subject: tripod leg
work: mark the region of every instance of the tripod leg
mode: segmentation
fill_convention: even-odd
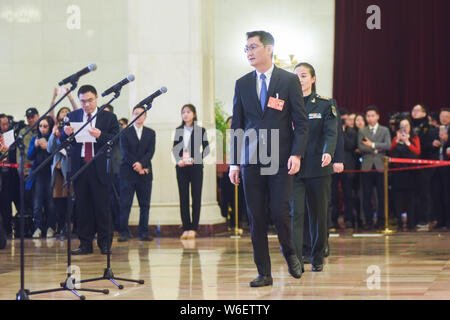
[[[114,279],[122,281],[133,282],[140,284],[144,284],[144,280],[138,280],[128,279],[115,277]]]

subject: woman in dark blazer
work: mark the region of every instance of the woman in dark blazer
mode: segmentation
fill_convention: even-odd
[[[196,125],[197,115],[195,107],[191,104],[186,104],[181,108],[182,124],[177,127],[172,151],[177,163],[176,168],[177,179],[180,198],[180,212],[184,231],[180,239],[195,239],[200,217],[201,199],[203,176],[203,159],[209,152],[209,146],[205,129]],[[190,212],[189,186],[191,186],[192,206],[192,218]]]

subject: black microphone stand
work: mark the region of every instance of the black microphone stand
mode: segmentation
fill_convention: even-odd
[[[32,293],[27,289],[25,289],[25,280],[24,282],[25,275],[24,266],[25,262],[24,255],[24,213],[25,215],[24,209],[25,203],[24,199],[25,187],[24,166],[25,152],[25,146],[23,140],[26,135],[33,131],[33,130],[43,118],[47,116],[66,96],[75,89],[77,85],[77,81],[74,81],[69,91],[61,98],[43,115],[31,126],[26,130],[24,134],[18,136],[13,143],[9,146],[8,150],[3,153],[0,157],[0,161],[4,159],[10,151],[14,149],[16,145],[19,150],[19,160],[20,164],[19,168],[20,190],[20,278],[21,286],[16,296],[16,300],[29,300],[28,296]]]
[[[76,135],[84,128],[84,126],[71,135],[48,157],[24,180],[28,181],[33,177],[59,152],[63,149],[65,149],[67,153],[68,161],[67,184],[67,205],[66,218],[67,240],[67,276],[66,280],[60,288],[28,292],[28,295],[34,295],[62,291],[70,291],[82,300],[87,298],[83,295],[79,294],[78,291],[94,292],[108,294],[109,290],[108,289],[100,290],[96,289],[80,288],[76,287],[79,283],[72,274],[71,253],[71,222],[74,200],[74,194],[72,193],[73,187],[73,182],[71,178],[71,148]],[[76,88],[77,82],[73,82],[70,92]]]
[[[137,280],[122,278],[115,277],[113,271],[111,267],[111,242],[112,244],[111,234],[110,230],[112,229],[111,222],[111,214],[108,214],[108,231],[107,258],[107,265],[105,269],[102,277],[95,278],[83,280],[79,281],[82,283],[97,281],[102,280],[109,280],[120,289],[124,289],[123,285],[117,283],[115,280],[125,281],[130,282],[134,282],[140,284],[144,284],[144,280]],[[145,107],[143,112],[139,114],[136,118],[127,125],[128,126],[118,133],[112,138],[103,146],[98,151],[94,157],[80,169],[72,178],[75,179],[98,157],[104,152],[106,151],[107,165],[107,175],[110,176],[111,172],[111,167],[110,163],[111,159],[111,154],[112,146],[114,142],[127,129],[133,125],[135,121],[139,118],[147,111],[152,107],[152,103],[148,102],[147,106]],[[116,94],[118,96],[120,93],[120,89]]]

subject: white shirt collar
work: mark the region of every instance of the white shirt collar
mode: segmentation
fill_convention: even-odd
[[[379,124],[377,123],[376,125],[372,127],[372,126],[369,125],[369,129],[374,129],[376,131],[378,128]]]
[[[269,80],[270,80],[272,74],[274,69],[274,64],[272,64],[272,65],[264,74],[266,77],[266,81]],[[260,74],[259,72],[255,70],[257,75],[257,78],[260,79],[261,72]]]
[[[94,108],[96,109],[91,113],[92,118],[93,117],[97,114],[98,108]],[[88,116],[88,115],[83,108],[83,117],[87,118]]]

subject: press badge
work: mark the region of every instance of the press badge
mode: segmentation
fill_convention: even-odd
[[[310,113],[309,115],[309,119],[322,119],[322,114],[320,113]]]
[[[284,100],[278,99],[278,95],[277,93],[277,98],[271,97],[269,99],[268,103],[268,107],[281,111],[283,110],[285,102]]]

